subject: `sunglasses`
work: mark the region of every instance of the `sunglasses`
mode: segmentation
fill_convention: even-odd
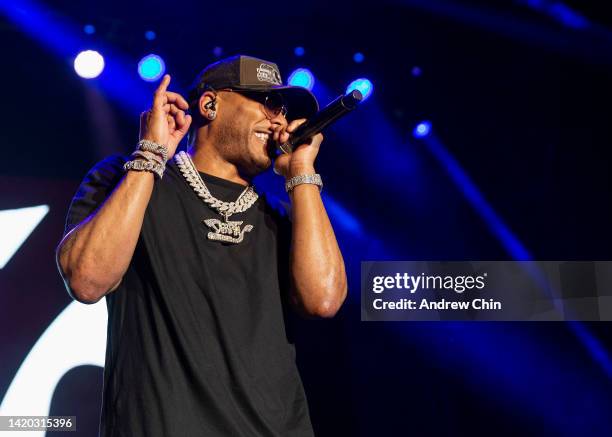
[[[235,92],[248,98],[256,101],[262,104],[264,112],[269,119],[276,118],[279,114],[285,117],[288,111],[288,109],[281,94],[277,92],[257,92],[228,89],[222,89],[221,91],[228,91]]]

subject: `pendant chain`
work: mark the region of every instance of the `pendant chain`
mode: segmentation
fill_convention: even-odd
[[[250,208],[258,200],[258,195],[254,190],[254,186],[248,186],[234,202],[224,202],[214,197],[210,192],[196,168],[190,156],[186,152],[182,151],[175,155],[174,159],[180,171],[188,183],[202,200],[208,205],[215,210],[227,220],[233,214],[243,212]]]

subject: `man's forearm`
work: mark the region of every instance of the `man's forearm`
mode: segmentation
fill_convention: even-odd
[[[292,217],[293,227],[291,251],[291,270],[294,288],[292,296],[295,304],[306,314],[322,317],[331,317],[336,314],[345,299],[347,291],[347,283],[344,262],[332,227],[320,196],[318,186],[310,184],[304,184],[294,187],[290,194],[292,205]]]
[[[100,208],[65,237],[58,247],[57,254],[58,265],[68,288],[75,298],[86,303],[94,303],[118,285],[131,261],[142,225],[145,211],[151,196],[154,180],[153,173],[129,171]]]

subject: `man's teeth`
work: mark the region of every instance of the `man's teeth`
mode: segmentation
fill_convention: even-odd
[[[256,131],[255,136],[258,138],[263,142],[267,142],[269,138],[269,134],[265,133],[257,132]]]

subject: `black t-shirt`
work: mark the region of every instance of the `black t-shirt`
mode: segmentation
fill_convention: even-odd
[[[231,216],[229,220],[239,220],[254,227],[238,245],[207,239],[209,229],[202,220],[222,217],[202,201],[187,183],[174,162],[169,162],[163,179],[156,181],[133,258],[119,287],[106,297],[109,318],[100,433],[102,437],[241,436],[313,436],[305,394],[295,363],[295,348],[288,340],[285,325],[285,296],[288,291],[288,263],[290,224],[286,216],[262,195],[249,210]],[[96,165],[86,177],[72,202],[67,220],[66,232],[72,229],[103,203],[123,176],[124,157],[111,157]],[[244,189],[242,185],[201,173],[212,195],[224,201],[234,201]]]

